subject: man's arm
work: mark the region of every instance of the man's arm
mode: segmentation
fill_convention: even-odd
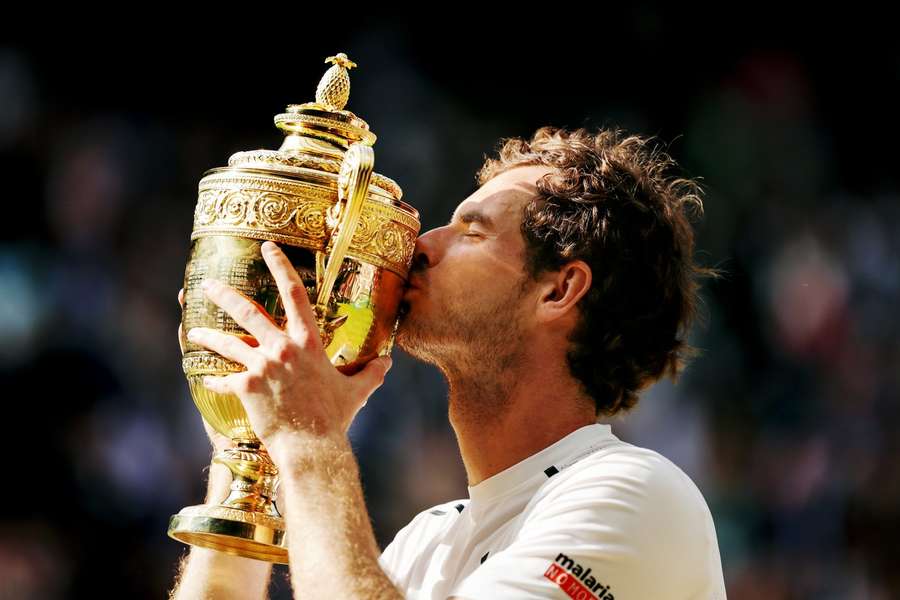
[[[297,596],[306,599],[329,598],[402,599],[402,594],[395,588],[378,563],[380,550],[376,542],[363,496],[357,464],[347,436],[320,437],[310,434],[292,434],[279,442],[274,452],[279,456],[282,479],[280,496],[287,505],[286,518],[292,586]]]
[[[246,598],[265,598],[272,567],[270,563],[228,555],[218,551],[192,546],[188,554],[180,563],[175,585],[169,596],[170,600]],[[226,466],[211,462],[207,492],[206,503],[216,503],[227,497],[232,479],[232,475]],[[216,431],[204,420],[204,427],[212,445],[213,455],[230,446],[230,440]],[[185,352],[181,323],[179,323],[177,334],[182,356]],[[178,303],[184,308],[184,288],[178,292]]]
[[[188,555],[182,560],[174,589],[170,593],[169,600],[226,599],[251,599],[266,598],[272,563],[229,555],[219,551],[199,547],[191,546]],[[210,474],[206,503],[214,503],[220,501],[227,496],[232,477],[228,468],[214,462],[210,468]]]
[[[204,385],[213,392],[235,394],[241,400],[251,426],[279,468],[282,480],[280,496],[284,503],[292,586],[303,600],[319,598],[401,598],[378,564],[379,554],[363,498],[357,465],[347,438],[350,423],[375,389],[381,385],[391,364],[390,357],[375,358],[354,375],[345,375],[336,369],[327,356],[305,284],[285,254],[274,243],[266,241],[260,248],[278,287],[287,320],[282,329],[264,309],[233,288],[210,278],[200,284],[206,295],[257,341],[252,347],[243,339],[214,329],[195,327],[188,332],[188,339],[245,366],[247,370],[225,376],[204,376]]]

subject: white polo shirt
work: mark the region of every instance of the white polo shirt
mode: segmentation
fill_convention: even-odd
[[[394,539],[379,558],[383,570],[408,599],[446,600],[451,597],[474,600],[554,598],[584,600],[724,600],[726,596],[714,522],[701,492],[682,470],[659,453],[621,441],[611,431],[610,424],[593,424],[576,430],[558,442],[469,489],[469,499],[442,504],[418,514]]]

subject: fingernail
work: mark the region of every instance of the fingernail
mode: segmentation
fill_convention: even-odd
[[[276,246],[274,242],[270,241],[267,241],[262,244],[262,248],[265,252],[270,253],[274,253]]]

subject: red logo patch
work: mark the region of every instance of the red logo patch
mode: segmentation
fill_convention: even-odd
[[[569,596],[575,600],[597,600],[597,597],[572,575],[554,563],[552,563],[544,574],[544,576],[553,581]]]
[[[591,575],[592,569],[583,567],[565,554],[559,554],[554,562],[550,564],[543,576],[555,583],[573,600],[614,600],[614,595],[610,592],[610,585],[605,585],[596,579],[595,575]]]

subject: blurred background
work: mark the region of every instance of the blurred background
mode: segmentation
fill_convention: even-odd
[[[126,26],[72,27],[60,34],[16,32],[0,38],[0,150],[6,224],[0,249],[0,377],[6,409],[7,499],[0,521],[0,598],[165,597],[186,547],[165,536],[169,515],[203,500],[210,448],[181,370],[176,327],[198,181],[206,169],[225,165],[231,153],[281,144],[271,119],[289,103],[311,102],[327,56],[345,51],[354,62],[349,108],[376,132],[376,170],[398,181],[426,229],[446,223],[454,207],[476,189],[474,173],[503,136],[529,136],[538,126],[616,126],[661,140],[683,169],[706,188],[704,219],[698,222],[697,259],[728,274],[704,287],[706,318],[691,338],[703,351],[676,384],[665,380],[645,393],[635,412],[609,421],[619,438],[664,453],[694,479],[713,510],[729,598],[900,598],[900,406],[900,186],[897,159],[900,54],[894,33],[875,15],[787,16],[782,9],[714,14],[643,4],[588,16],[564,11],[515,17],[443,14],[416,21],[388,15],[297,19],[290,31],[275,12],[267,29],[260,18],[177,25],[147,17],[139,33]],[[438,372],[395,351],[395,367],[352,428],[371,516],[382,547],[420,510],[468,494],[455,439],[446,419],[446,388]],[[275,567],[271,597],[291,598],[286,567]]]

